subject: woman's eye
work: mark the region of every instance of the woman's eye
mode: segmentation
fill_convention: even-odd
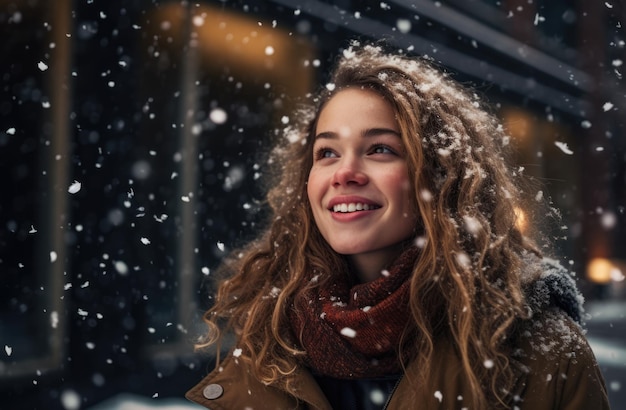
[[[385,145],[375,145],[371,150],[372,153],[375,154],[395,154],[395,151],[393,150],[389,147]]]
[[[315,158],[318,159],[329,158],[333,158],[337,156],[335,152],[333,150],[326,148],[321,148],[317,150],[316,151]]]

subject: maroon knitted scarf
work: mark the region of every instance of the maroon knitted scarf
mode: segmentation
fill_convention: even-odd
[[[295,302],[293,311],[290,317],[292,331],[299,339],[302,347],[306,352],[305,364],[318,374],[339,378],[352,379],[402,373],[402,365],[398,357],[403,334],[410,319],[409,298],[409,281],[419,250],[413,247],[403,252],[385,274],[373,281],[366,283],[353,284],[354,280],[351,276],[342,272],[335,275],[326,285],[312,288],[305,297]]]

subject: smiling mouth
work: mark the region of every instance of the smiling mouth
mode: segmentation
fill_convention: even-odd
[[[332,211],[338,213],[347,213],[372,210],[380,208],[380,206],[367,204],[363,203],[340,203],[342,204],[337,204],[332,207]]]

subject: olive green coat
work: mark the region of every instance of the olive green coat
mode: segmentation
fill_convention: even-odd
[[[520,333],[517,342],[516,354],[510,360],[516,376],[515,386],[508,396],[509,400],[508,408],[526,410],[560,409],[575,410],[601,410],[609,408],[606,388],[594,356],[579,327],[566,314],[552,308],[533,318]],[[187,393],[186,398],[213,410],[243,410],[306,409],[327,410],[331,407],[310,372],[304,368],[299,369],[297,377],[298,397],[290,396],[280,389],[262,384],[250,376],[246,367],[230,354],[217,368]],[[445,338],[436,344],[431,373],[425,385],[412,384],[410,375],[416,372],[416,365],[409,365],[405,376],[400,380],[387,404],[387,409],[416,409],[425,410],[470,408],[465,398],[473,396],[470,387],[460,373],[461,361],[453,345]]]

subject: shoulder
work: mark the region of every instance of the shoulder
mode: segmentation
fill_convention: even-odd
[[[605,384],[592,350],[587,341],[582,325],[584,317],[583,297],[576,285],[573,275],[557,262],[548,258],[528,257],[522,279],[529,319],[519,319],[513,333],[511,362],[519,371],[519,382],[516,396],[522,398],[522,408],[536,409],[543,408],[542,403],[554,403],[554,408],[577,409],[608,409],[608,399]]]
[[[523,375],[519,395],[523,398],[524,408],[533,408],[536,400],[547,401],[558,404],[558,408],[584,409],[589,408],[608,409],[608,399],[605,384],[592,350],[587,342],[583,329],[567,314],[557,307],[545,310],[520,324],[514,343],[513,359],[519,366]]]
[[[514,355],[525,357],[526,361],[544,359],[550,361],[556,358],[567,359],[578,357],[586,357],[593,354],[589,346],[581,326],[577,323],[567,314],[559,308],[550,308],[533,315],[531,319],[521,321],[517,327],[514,342],[515,350]]]

